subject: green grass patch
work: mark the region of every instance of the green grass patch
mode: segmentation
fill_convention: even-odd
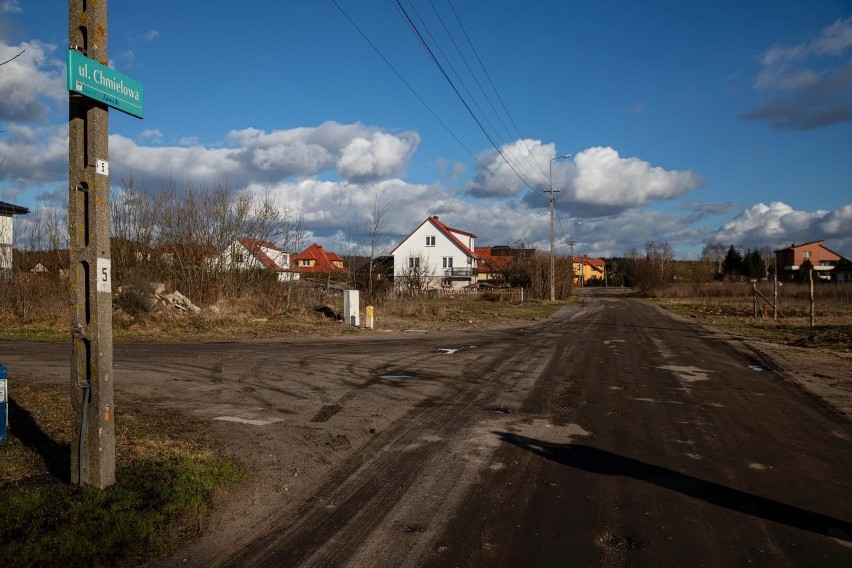
[[[104,490],[70,485],[70,412],[61,408],[67,401],[67,389],[54,385],[23,385],[13,390],[11,424],[7,445],[0,449],[0,566],[135,566],[169,553],[201,533],[208,517],[214,491],[242,478],[244,474],[235,463],[216,454],[203,424],[197,420],[154,408],[144,400],[118,401],[116,408],[116,484]]]

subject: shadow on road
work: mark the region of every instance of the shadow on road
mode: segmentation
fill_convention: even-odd
[[[20,440],[23,444],[41,456],[50,475],[63,483],[70,483],[70,445],[56,442],[40,428],[30,412],[18,404],[11,396],[9,400],[10,424],[10,433]]]
[[[493,432],[503,441],[561,464],[596,474],[628,477],[674,491],[709,503],[756,517],[852,543],[852,523],[751,494],[665,468],[589,446],[577,444],[554,444],[506,432]]]

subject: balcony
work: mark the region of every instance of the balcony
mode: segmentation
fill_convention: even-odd
[[[460,267],[458,268],[454,267],[452,268],[444,269],[444,278],[448,280],[459,279],[466,279],[475,278],[478,274],[478,269],[474,267]]]

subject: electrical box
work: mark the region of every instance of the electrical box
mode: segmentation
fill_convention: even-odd
[[[344,319],[347,324],[354,326],[360,326],[359,309],[360,309],[359,302],[359,290],[346,290],[344,293]]]
[[[6,366],[0,365],[0,444],[6,444],[6,434],[8,427],[8,397],[7,374]]]

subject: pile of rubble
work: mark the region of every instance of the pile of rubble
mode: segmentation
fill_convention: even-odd
[[[113,301],[115,307],[127,311],[130,307],[147,312],[157,312],[173,310],[196,314],[201,312],[201,308],[193,304],[191,300],[177,291],[166,293],[164,283],[148,283],[141,287],[129,285],[118,288]]]

